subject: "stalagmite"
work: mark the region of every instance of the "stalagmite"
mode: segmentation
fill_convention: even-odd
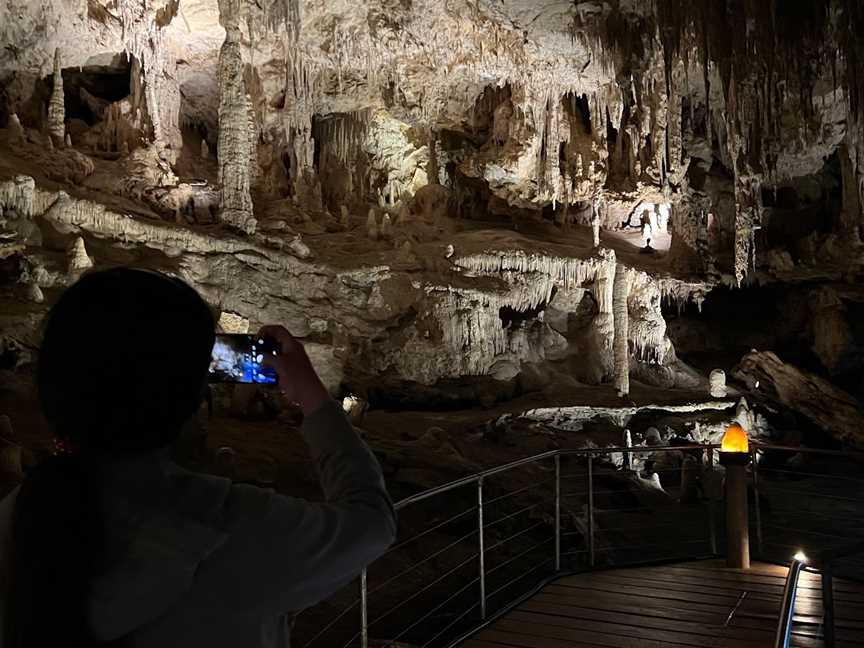
[[[65,141],[65,101],[62,71],[62,65],[61,50],[56,47],[54,59],[53,86],[48,108],[48,131],[55,144],[62,146]]]
[[[379,230],[375,212],[374,209],[370,209],[367,219],[367,223],[366,225],[368,238],[372,240],[378,240],[379,236]]]
[[[70,133],[66,133],[65,138],[65,145],[67,148],[72,147],[72,142],[71,135]]]
[[[618,396],[622,397],[629,394],[629,321],[628,300],[630,291],[631,279],[630,271],[618,262],[615,271],[612,302],[614,329],[614,381]]]
[[[74,240],[70,246],[67,253],[68,259],[68,271],[70,275],[79,273],[87,270],[93,267],[93,261],[88,255],[85,247],[85,243],[82,237],[78,236]]]
[[[340,227],[346,230],[350,228],[350,217],[348,208],[344,205],[340,205]]]
[[[393,234],[392,229],[391,219],[389,214],[385,213],[382,217],[380,228],[380,234],[381,238],[387,240],[391,239]]]
[[[12,113],[9,117],[7,128],[8,132],[8,141],[10,145],[16,145],[24,142],[25,138],[25,133],[18,116],[16,113]]]
[[[205,160],[209,159],[210,153],[209,146],[206,139],[202,139],[201,142],[200,153],[200,157]]]
[[[719,369],[713,369],[709,375],[709,392],[712,397],[717,398],[725,398],[727,395],[725,371]]]
[[[622,465],[625,470],[632,470],[632,454],[628,452],[623,452],[623,463]],[[623,437],[623,446],[626,448],[631,448],[633,444],[632,439],[631,431],[629,429],[625,429]]]
[[[44,302],[44,296],[43,292],[38,284],[34,282],[30,282],[25,285],[24,296],[25,300],[35,303],[40,304]]]
[[[221,222],[249,234],[255,233],[257,223],[253,215],[253,205],[250,191],[253,175],[252,163],[255,155],[256,131],[251,119],[252,110],[244,79],[239,16],[230,11],[222,11],[220,17],[226,30],[226,37],[221,49],[219,59],[220,98],[219,110],[218,159],[219,181],[222,186],[220,213]]]
[[[592,212],[591,221],[593,244],[593,248],[599,248],[600,244],[600,234],[601,212],[604,203],[602,195],[595,200]]]

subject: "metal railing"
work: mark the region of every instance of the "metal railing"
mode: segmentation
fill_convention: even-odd
[[[686,446],[647,446],[549,451],[474,474],[403,499],[395,505],[400,515],[400,528],[424,522],[425,528],[397,541],[385,555],[360,574],[359,589],[343,591],[317,615],[306,611],[299,619],[294,638],[302,646],[368,647],[375,636],[387,646],[404,640],[423,647],[451,645],[558,574],[591,569],[598,564],[625,564],[716,555],[717,536],[711,497],[678,497],[681,481],[693,476],[693,463],[701,479],[714,472],[714,445]],[[661,493],[655,480],[639,478],[636,472],[620,468],[653,460],[665,488]],[[307,614],[310,638],[304,638],[303,618]],[[677,542],[668,541],[672,529],[680,536]],[[695,458],[685,469],[683,459],[687,454]],[[647,541],[633,542],[633,536],[645,536]],[[423,552],[417,548],[419,538],[424,538]],[[422,504],[434,510],[420,511]]]
[[[793,621],[794,617],[794,610],[800,574],[804,567],[804,563],[799,560],[793,560],[790,565],[782,597],[780,615],[777,629],[775,637],[775,644],[776,648],[788,648],[791,642]]]
[[[550,451],[495,467],[413,495],[398,502],[400,534],[394,546],[361,574],[359,580],[320,607],[301,613],[294,637],[302,648],[391,646],[406,641],[421,647],[453,646],[560,575],[611,566],[716,556],[724,548],[719,543],[717,506],[722,499],[721,477],[715,470],[716,445],[643,446]],[[755,528],[755,558],[784,565],[798,549],[816,555],[816,545],[825,550],[826,534],[839,544],[864,535],[852,532],[827,534],[813,506],[802,509],[799,492],[785,487],[787,478],[821,480],[822,490],[809,483],[805,499],[816,502],[860,499],[834,493],[831,480],[860,485],[864,497],[864,476],[858,463],[848,474],[835,475],[838,464],[850,460],[846,452],[753,444],[751,528]],[[682,460],[689,455],[696,458],[701,493],[691,502],[682,488],[694,469]],[[664,492],[653,482],[638,477],[640,467],[653,460],[652,472],[660,476]],[[809,459],[796,467],[775,457],[801,454]],[[830,460],[831,466],[811,465],[821,457]]]
[[[845,578],[862,579],[862,561],[854,559],[864,552],[864,512],[859,504],[864,500],[864,471],[860,453],[758,444],[753,450],[752,472],[755,509],[753,522],[756,532],[757,554],[762,560],[777,562],[795,552],[799,552],[789,565],[774,642],[775,648],[787,648],[791,645],[795,626],[795,607],[801,573],[812,573],[821,575],[822,623],[822,638],[826,648],[834,648],[835,639],[834,574],[840,568]]]
[[[752,448],[753,509],[751,513],[751,527],[755,532],[755,555],[762,560],[786,565],[793,554],[800,551],[811,557],[822,556],[835,551],[835,560],[841,560],[840,551],[864,539],[864,511],[861,507],[864,498],[864,454],[811,448],[795,448],[759,443]],[[864,562],[850,553],[844,553],[841,566],[846,577],[864,580]]]
[[[835,562],[839,559],[864,552],[864,542],[859,542],[841,549],[824,552],[811,564],[804,555],[798,556],[790,563],[781,603],[781,609],[775,636],[775,648],[789,648],[793,635],[795,607],[799,580],[801,572],[809,572],[821,575],[821,585],[823,620],[823,638],[825,648],[835,648],[835,616],[833,575]]]

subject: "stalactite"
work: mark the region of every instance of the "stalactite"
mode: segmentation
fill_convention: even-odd
[[[12,209],[21,216],[30,218],[37,212],[35,208],[35,181],[31,176],[18,175],[12,180],[4,182],[0,182],[0,207],[4,210]]]
[[[736,175],[735,182],[735,221],[734,266],[736,282],[739,287],[746,276],[755,269],[756,258],[755,239],[755,232],[760,228],[762,208],[760,179],[756,176],[748,176]]]
[[[149,2],[138,0],[117,0],[117,12],[122,28],[122,39],[127,53],[140,63],[144,101],[153,131],[153,138],[155,142],[177,149],[183,147],[179,129],[180,98],[179,83],[176,76],[176,62],[171,55],[172,49],[165,44],[164,29],[178,12],[179,0],[171,0],[157,11]],[[226,0],[234,3],[238,0]]]

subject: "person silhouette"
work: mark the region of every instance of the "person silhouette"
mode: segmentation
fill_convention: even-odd
[[[264,647],[289,645],[290,613],[316,603],[352,579],[391,544],[395,534],[395,516],[378,463],[320,381],[301,344],[280,326],[265,327],[260,333],[276,342],[278,353],[265,361],[277,371],[284,397],[300,406],[305,416],[301,429],[317,467],[326,502],[314,503],[180,468],[170,460],[170,446],[201,405],[214,337],[215,324],[209,307],[191,287],[175,278],[147,270],[120,268],[87,273],[61,295],[47,317],[37,368],[37,389],[43,413],[66,450],[38,464],[0,506],[0,648],[118,645],[138,647]]]

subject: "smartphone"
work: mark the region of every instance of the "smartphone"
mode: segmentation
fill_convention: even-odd
[[[265,355],[275,354],[277,350],[275,342],[258,336],[242,334],[217,334],[211,357],[211,363],[209,369],[209,382],[225,382],[255,384],[278,384],[278,378],[275,370],[262,364]]]

